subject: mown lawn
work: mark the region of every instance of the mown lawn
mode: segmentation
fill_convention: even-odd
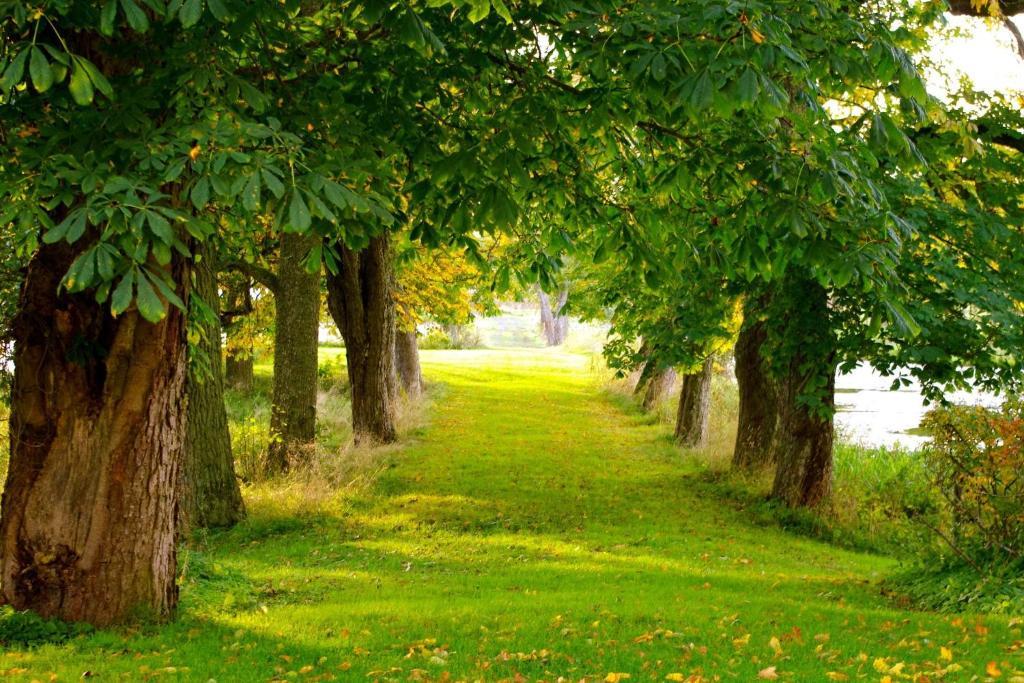
[[[701,496],[692,484],[697,470],[672,444],[664,427],[623,409],[603,394],[586,357],[543,350],[424,352],[427,381],[438,383],[429,424],[400,448],[378,454],[385,467],[372,485],[353,487],[315,506],[285,505],[286,496],[251,491],[249,521],[237,529],[199,541],[199,549],[183,557],[183,607],[175,624],[128,632],[99,632],[64,643],[2,653],[0,671],[18,680],[72,680],[88,672],[102,679],[171,676],[190,681],[343,680],[674,680],[825,680],[1013,681],[1024,668],[1022,624],[1005,618],[954,617],[901,610],[881,595],[878,582],[895,564],[887,558],[849,552],[755,524],[734,504]]]

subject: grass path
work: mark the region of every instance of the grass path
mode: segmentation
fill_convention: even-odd
[[[749,681],[773,675],[792,681],[859,680],[984,680],[998,671],[1005,682],[1023,668],[1021,626],[1004,619],[942,616],[896,610],[880,593],[876,582],[892,565],[890,560],[841,550],[750,523],[742,511],[725,502],[700,496],[693,473],[663,429],[601,395],[583,356],[526,351],[425,352],[426,377],[446,385],[432,409],[431,422],[409,445],[390,454],[391,464],[374,485],[319,513],[298,517],[266,504],[256,504],[250,522],[210,539],[208,549],[188,558],[182,616],[174,624],[137,633],[100,632],[68,643],[0,654],[0,671],[25,680],[69,680],[89,671],[107,678],[159,675],[199,681],[336,680],[625,680],[730,680]]]

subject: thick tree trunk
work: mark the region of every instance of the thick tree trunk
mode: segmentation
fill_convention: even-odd
[[[553,306],[551,299],[542,289],[538,288],[541,317],[541,325],[547,346],[558,346],[564,343],[567,337],[569,320],[567,316],[560,314],[566,303],[569,293],[567,288],[561,289]]]
[[[749,471],[774,465],[773,439],[778,419],[778,413],[776,389],[762,356],[762,350],[768,335],[764,321],[758,318],[765,302],[763,299],[750,299],[745,305],[743,326],[740,331],[735,348],[735,365],[739,396],[738,427],[732,463],[734,467]]]
[[[395,356],[398,375],[403,389],[409,397],[417,397],[422,393],[423,383],[418,349],[417,334],[415,330],[407,332],[401,331],[396,333]]]
[[[340,245],[338,272],[327,275],[328,308],[345,341],[348,370],[352,394],[353,436],[357,443],[383,444],[396,441],[395,408],[397,385],[395,366],[395,306],[392,291],[394,285],[389,235],[383,234],[372,239],[366,249],[355,251]]]
[[[228,387],[239,391],[248,392],[253,389],[254,381],[254,363],[253,352],[251,348],[230,350],[226,355],[225,368],[225,382]]]
[[[664,397],[671,393],[673,387],[676,379],[676,373],[673,368],[668,367],[658,369],[647,383],[647,388],[643,400],[642,406],[645,411],[649,411],[654,410]]]
[[[227,416],[224,401],[221,356],[221,332],[217,312],[219,301],[212,250],[206,245],[197,244],[194,253],[201,258],[193,262],[194,293],[213,309],[213,317],[201,325],[198,362],[190,363],[187,388],[188,414],[185,453],[181,478],[181,501],[179,505],[179,524],[182,533],[193,527],[206,528],[230,527],[244,518],[244,507],[238,482],[235,474]]]
[[[678,443],[687,448],[703,448],[707,443],[709,433],[711,386],[713,370],[713,357],[708,357],[698,372],[684,375],[680,396],[675,433],[675,437]]]
[[[18,610],[30,609],[44,616],[107,625],[141,617],[167,617],[177,605],[175,534],[179,472],[185,433],[186,339],[184,314],[173,306],[162,323],[149,324],[132,308],[114,319],[105,304],[97,304],[90,293],[74,295],[59,291],[59,282],[76,254],[74,248],[64,244],[43,246],[29,264],[13,328],[15,372],[11,398],[9,474],[0,508],[0,580],[3,601]],[[177,267],[176,279],[185,282],[184,267]]]
[[[279,263],[274,291],[275,303],[275,331],[271,431],[274,436],[268,455],[268,469],[271,474],[287,471],[293,462],[307,460],[315,438],[317,389],[318,385],[318,344],[320,301],[320,273],[306,271],[304,261],[319,238],[314,235],[285,233],[281,235]]]
[[[772,496],[791,507],[815,506],[830,494],[832,481],[834,433],[833,422],[835,379],[835,342],[830,325],[826,290],[813,280],[808,279],[787,283],[786,301],[793,311],[786,317],[785,333],[788,346],[793,350],[779,387],[779,420],[773,443],[774,458],[777,464]]]

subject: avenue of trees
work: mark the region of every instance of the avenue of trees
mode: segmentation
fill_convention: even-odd
[[[864,360],[901,383],[912,374],[934,399],[955,388],[1018,389],[1024,294],[1024,130],[1019,103],[968,92],[953,106],[929,96],[914,60],[945,10],[1010,19],[1021,3],[812,0],[665,2],[454,0],[351,2],[221,0],[0,0],[0,228],[3,232],[3,305],[13,350],[9,472],[0,509],[0,599],[18,609],[101,625],[174,612],[176,544],[191,526],[229,526],[244,516],[224,413],[223,386],[252,383],[251,342],[238,341],[257,286],[274,298],[273,443],[267,461],[274,473],[302,466],[315,437],[318,333],[322,298],[345,343],[354,440],[372,446],[395,441],[397,399],[421,390],[415,331],[423,317],[455,324],[468,314],[467,290],[499,293],[517,285],[542,301],[549,343],[563,340],[566,312],[610,316],[609,364],[638,375],[652,402],[675,382],[682,386],[676,437],[694,448],[706,439],[710,378],[716,357],[735,346],[741,405],[735,467],[774,469],[773,497],[793,507],[817,505],[831,484],[835,372]]]

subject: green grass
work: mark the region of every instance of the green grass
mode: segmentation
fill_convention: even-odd
[[[362,455],[365,471],[377,474],[309,502],[302,483],[277,482],[247,489],[250,519],[234,530],[200,539],[182,560],[182,608],[176,623],[124,631],[102,631],[35,648],[13,647],[0,654],[0,669],[16,680],[78,679],[86,670],[105,679],[171,676],[190,681],[343,680],[605,680],[610,673],[629,673],[632,680],[664,680],[669,674],[751,682],[768,666],[789,681],[878,680],[891,668],[893,680],[969,680],[986,680],[985,667],[993,661],[1008,681],[1023,666],[1021,625],[1006,618],[907,612],[881,594],[878,581],[898,568],[894,559],[849,551],[753,522],[747,512],[699,487],[704,467],[674,447],[664,424],[639,414],[605,392],[587,356],[544,350],[424,352],[424,373],[434,386],[429,422],[399,447]],[[941,647],[950,649],[952,662],[940,658]]]

